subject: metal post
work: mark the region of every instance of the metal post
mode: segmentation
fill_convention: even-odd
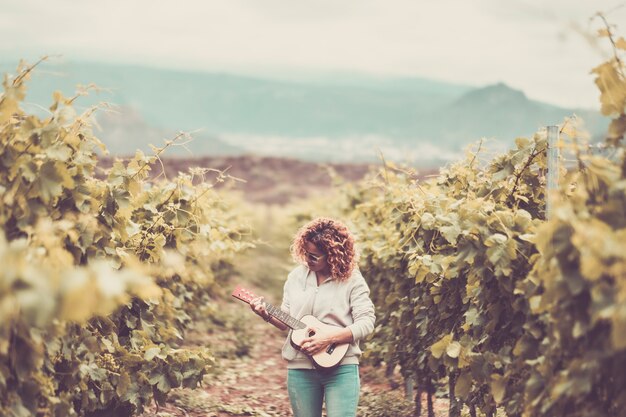
[[[553,200],[555,197],[558,190],[559,173],[558,164],[559,150],[557,146],[559,138],[559,126],[547,126],[548,152],[548,163],[546,199],[546,219],[550,219],[552,214],[553,206]]]
[[[408,401],[413,399],[415,382],[414,377],[410,376],[405,379],[405,397]]]

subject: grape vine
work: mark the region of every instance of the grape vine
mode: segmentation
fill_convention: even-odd
[[[195,170],[170,180],[150,181],[149,171],[167,145],[151,157],[139,152],[127,162],[118,160],[102,180],[96,176],[98,150],[107,151],[91,130],[95,108],[78,115],[72,106],[76,97],[67,98],[56,91],[47,118],[25,113],[20,106],[26,94],[26,83],[34,67],[21,63],[15,76],[4,76],[4,92],[0,97],[0,220],[4,233],[0,240],[0,255],[6,267],[0,271],[0,414],[10,416],[132,415],[141,411],[152,398],[161,404],[172,387],[196,387],[215,361],[207,348],[181,349],[181,341],[192,320],[219,294],[219,284],[234,255],[252,245],[245,223],[223,194],[218,194],[211,183],[193,181],[203,170]]]

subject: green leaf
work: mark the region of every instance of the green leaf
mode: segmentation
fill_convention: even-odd
[[[144,358],[145,360],[150,361],[156,356],[160,353],[161,349],[158,347],[154,347],[150,348],[145,351]]]
[[[60,163],[56,163],[52,161],[47,161],[41,167],[37,181],[38,188],[41,198],[45,203],[49,203],[54,199],[62,195],[63,187],[70,188],[74,188],[74,182],[72,178],[69,174],[66,167]]]
[[[160,375],[160,377],[158,378],[156,386],[159,391],[163,393],[166,393],[170,391],[172,387],[168,379],[165,375]]]
[[[428,213],[424,213],[421,218],[421,225],[424,229],[429,230],[433,228],[435,223],[435,218],[432,214]]]
[[[56,142],[56,143],[49,147],[45,149],[45,153],[50,159],[59,161],[63,162],[67,162],[72,155],[73,151],[70,147],[60,142]]]
[[[131,386],[131,381],[130,377],[128,373],[124,371],[122,371],[119,378],[116,388],[116,392],[119,397],[125,397],[127,394],[129,390],[130,384]]]

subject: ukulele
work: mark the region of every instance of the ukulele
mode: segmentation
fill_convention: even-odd
[[[278,308],[266,302],[265,306],[266,310],[271,316],[275,317],[290,328],[292,329],[290,341],[294,348],[300,350],[302,342],[305,338],[312,336],[317,333],[311,329],[307,333],[307,328],[312,327],[316,328],[322,334],[334,331],[338,327],[323,323],[315,317],[311,315],[305,315],[299,320]],[[309,357],[317,368],[325,369],[329,369],[338,365],[345,355],[349,346],[348,342],[340,344],[330,344],[323,350]],[[249,304],[258,297],[248,290],[238,285],[233,292],[232,296]]]

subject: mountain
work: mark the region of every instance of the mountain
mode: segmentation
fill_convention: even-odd
[[[429,115],[427,125],[432,129],[429,134],[453,145],[458,143],[459,138],[478,138],[482,137],[493,138],[502,141],[512,141],[517,137],[531,135],[542,127],[549,125],[562,123],[565,118],[576,114],[586,120],[588,129],[597,136],[606,131],[607,121],[602,119],[599,113],[586,110],[567,109],[528,99],[522,91],[513,89],[503,83],[498,83],[469,91],[450,104],[439,108]]]
[[[134,107],[119,107],[114,111],[100,111],[97,117],[98,125],[94,133],[105,143],[111,155],[127,155],[133,153],[137,148],[146,152],[151,149],[150,144],[159,147],[164,146],[166,140],[173,140],[180,132],[173,129],[161,128],[148,124],[141,114]],[[184,146],[174,146],[167,151],[168,155],[190,156],[201,155],[239,155],[245,153],[243,149],[226,143],[215,136],[204,132],[193,132],[188,136],[182,137],[174,142],[178,144],[185,142]]]
[[[502,84],[478,88],[419,78],[386,78],[355,74],[273,75],[255,76],[235,74],[183,71],[122,65],[67,61],[59,63],[43,63],[35,72],[28,91],[29,111],[39,112],[39,105],[47,106],[55,89],[69,96],[74,93],[76,85],[94,83],[106,90],[76,100],[79,110],[102,101],[119,105],[117,114],[100,112],[97,117],[103,129],[97,133],[114,154],[128,154],[139,148],[149,152],[148,143],[161,144],[180,130],[194,131],[195,140],[189,144],[194,155],[234,155],[245,153],[294,157],[310,160],[338,161],[355,160],[375,160],[381,152],[389,159],[435,165],[457,157],[464,146],[485,136],[508,142],[521,135],[530,135],[542,126],[560,123],[564,117],[575,113],[589,117],[594,134],[599,134],[609,124],[596,113],[564,109],[528,99],[523,93]],[[0,63],[0,72],[14,71],[15,62]],[[183,155],[189,152],[177,147],[171,152]]]

